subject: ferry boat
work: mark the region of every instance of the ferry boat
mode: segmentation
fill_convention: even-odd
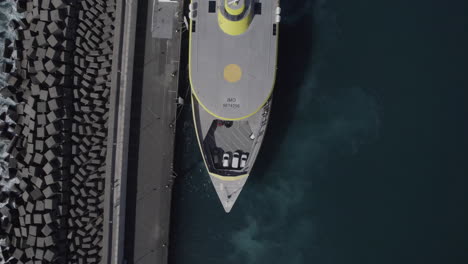
[[[225,211],[230,212],[249,176],[262,144],[269,118],[277,66],[277,56],[280,16],[281,10],[279,0],[192,0],[189,6],[189,74],[193,115],[197,138],[203,159],[214,187]]]

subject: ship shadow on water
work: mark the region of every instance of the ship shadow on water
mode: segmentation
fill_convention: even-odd
[[[313,53],[315,45],[314,38],[314,29],[313,25],[314,17],[312,12],[308,13],[300,13],[304,10],[309,10],[312,8],[304,8],[304,0],[291,0],[282,5],[282,17],[284,18],[280,26],[279,37],[278,66],[276,78],[276,84],[274,89],[271,113],[269,123],[259,156],[255,164],[249,181],[254,184],[264,182],[266,174],[279,153],[281,146],[286,139],[288,128],[292,121],[292,117],[296,109],[296,103],[299,98],[299,89],[301,85],[308,76],[307,70],[313,60]],[[315,6],[315,0],[307,2],[306,6]]]

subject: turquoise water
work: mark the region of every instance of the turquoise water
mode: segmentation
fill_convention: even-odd
[[[231,213],[225,215],[205,170],[195,139],[189,108],[184,112],[178,126],[177,167],[179,176],[175,184],[170,257],[173,264],[232,263],[289,264],[318,263],[343,264],[354,263],[468,263],[468,203],[467,190],[468,109],[466,105],[468,97],[468,1],[404,1],[338,0],[308,1],[290,0],[282,2],[284,19],[281,28],[278,84],[275,90],[271,124],[254,170]]]

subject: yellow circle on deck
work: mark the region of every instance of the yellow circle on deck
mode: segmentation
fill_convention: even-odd
[[[240,67],[236,64],[228,64],[224,69],[224,79],[229,82],[232,83],[238,82],[241,79],[242,75],[242,71]]]

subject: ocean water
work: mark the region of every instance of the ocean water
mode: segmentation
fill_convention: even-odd
[[[176,166],[179,176],[176,180],[173,201],[170,252],[170,264],[236,263],[257,264],[281,264],[324,263],[328,264],[468,263],[468,161],[468,106],[468,1],[406,1],[282,0],[283,19],[280,29],[280,48],[277,85],[275,89],[271,121],[264,144],[253,172],[230,214],[224,213],[206,172],[195,139],[190,110],[187,106],[179,119]]]
[[[9,22],[14,19],[19,19],[22,17],[16,11],[14,1],[7,0],[5,1],[0,1],[0,89],[6,86],[6,75],[1,68],[4,62],[14,63],[14,61],[10,59],[3,58],[4,43],[5,39],[15,40],[15,33],[8,25]],[[15,105],[13,101],[4,97],[0,95],[0,114],[8,110],[8,106]],[[8,144],[8,141],[4,141],[0,140],[0,162],[1,166],[0,175],[3,175],[4,171],[4,156],[5,144]],[[8,122],[14,122],[10,119],[7,119]]]
[[[13,61],[3,58],[4,42],[6,38],[13,40],[15,38],[14,33],[8,26],[8,23],[13,19],[17,19],[21,17],[16,11],[13,1],[1,1],[0,4],[0,69],[5,61],[12,63]],[[6,151],[9,141],[1,138],[0,143],[0,186],[2,191],[9,190],[9,187],[14,183],[10,181],[6,181],[3,177],[7,172],[7,168],[8,164],[5,159],[7,155]],[[3,98],[0,94],[0,113],[6,112],[8,110],[8,106],[14,105],[14,103],[11,99]],[[0,70],[0,88],[3,88],[6,84],[6,74]],[[7,118],[7,122],[12,123],[14,122],[11,119]],[[0,207],[4,205],[0,202]]]
[[[14,39],[14,32],[8,27],[8,23],[13,19],[21,17],[16,11],[13,1],[0,1],[0,88],[3,88],[5,85],[6,77],[1,68],[3,64],[6,59],[3,58],[4,42],[5,38]],[[6,159],[7,155],[6,150],[10,141],[4,139],[0,139],[0,192],[9,192],[12,185],[18,181],[14,179],[9,180],[4,177],[8,172],[8,163]],[[0,114],[7,111],[9,105],[14,105],[14,102],[12,100],[3,98],[0,94]],[[4,263],[3,255],[0,249],[0,264]],[[0,208],[4,206],[8,203],[8,200],[0,202]],[[6,245],[6,241],[4,239],[0,239],[0,245]],[[7,118],[7,122],[12,123],[14,122],[11,119]]]
[[[13,1],[6,0],[8,1],[0,1],[0,65],[2,65],[5,60],[3,57],[4,43],[5,38],[14,39],[14,32],[9,28],[8,23],[13,19],[21,17],[17,12]],[[5,87],[5,74],[0,70],[0,87]]]

